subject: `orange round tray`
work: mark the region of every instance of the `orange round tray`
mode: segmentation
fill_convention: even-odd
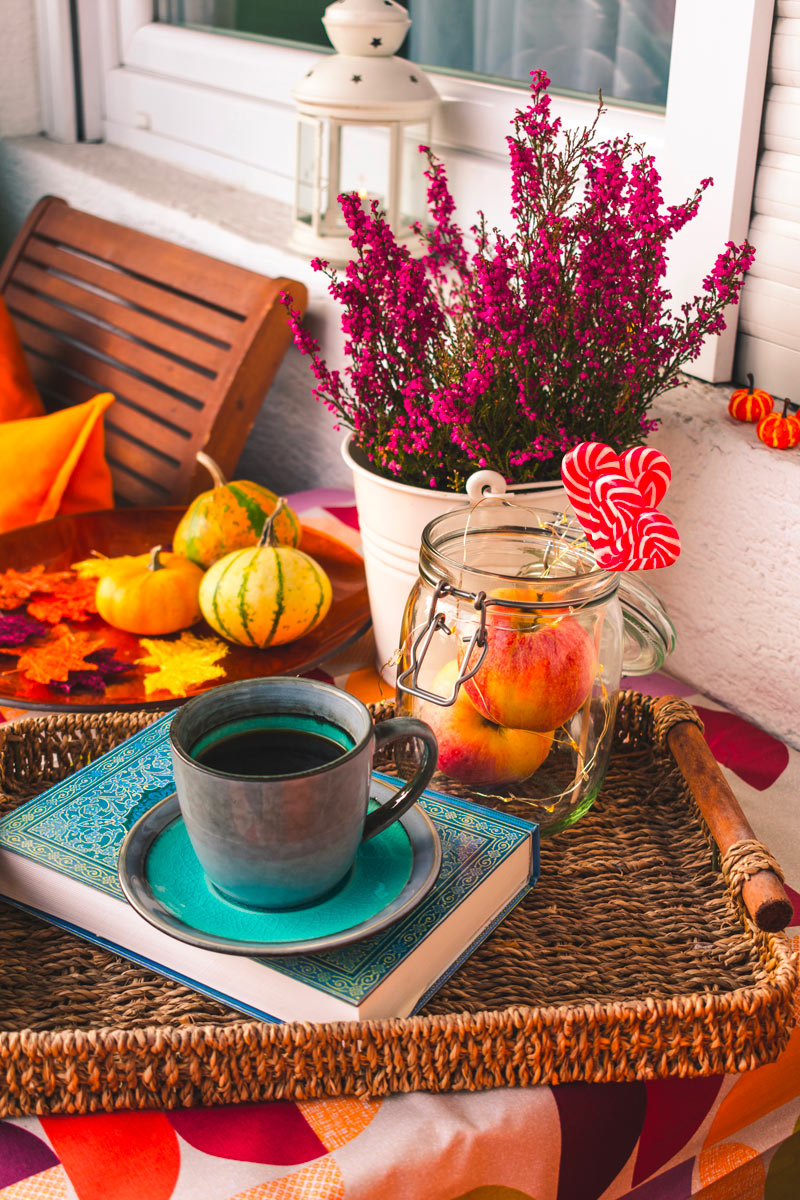
[[[103,694],[80,691],[68,696],[45,685],[29,681],[14,670],[14,657],[0,655],[0,706],[49,711],[98,712],[128,708],[167,709],[217,685],[258,676],[301,673],[314,668],[364,634],[370,626],[369,606],[362,560],[349,546],[326,534],[303,525],[301,547],[322,565],[332,582],[333,598],[327,618],[308,636],[286,645],[261,650],[231,645],[227,656],[221,661],[227,674],[191,689],[185,698],[168,692],[144,693],[145,668],[139,666],[109,684]],[[155,544],[169,545],[183,509],[179,507],[114,509],[62,517],[0,534],[0,572],[11,567],[21,571],[43,562],[49,570],[63,570],[95,551],[110,556],[143,553]],[[144,655],[136,636],[110,627],[97,616],[72,625],[75,629],[103,632],[106,644],[117,648],[120,657],[130,660]],[[199,636],[217,636],[204,621],[191,628]]]

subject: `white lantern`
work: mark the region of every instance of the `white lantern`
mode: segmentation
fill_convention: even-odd
[[[298,110],[297,158],[292,249],[307,256],[319,256],[338,266],[346,263],[353,254],[337,198],[343,192],[358,192],[366,206],[375,199],[399,239],[412,244],[411,224],[425,217],[425,160],[417,148],[430,142],[430,121],[439,96],[425,73],[411,61],[395,56],[411,23],[406,9],[393,0],[336,0],[326,8],[322,23],[337,53],[322,59],[303,77],[293,94]]]

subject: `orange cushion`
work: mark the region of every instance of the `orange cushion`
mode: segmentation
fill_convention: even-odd
[[[18,335],[4,301],[0,295],[0,422],[34,417],[43,414],[44,409],[31,377]]]
[[[82,404],[50,414],[27,419],[7,421],[0,428],[0,532],[60,515],[114,507],[111,474],[104,455],[103,413],[114,400],[113,394],[103,393]]]

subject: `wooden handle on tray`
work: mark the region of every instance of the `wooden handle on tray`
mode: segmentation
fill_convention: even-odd
[[[685,778],[722,857],[737,843],[755,840],[755,835],[697,724],[690,720],[680,720],[670,726],[666,734],[667,744]],[[766,867],[751,875],[742,885],[742,899],[757,927],[768,932],[782,931],[792,920],[793,906],[787,896],[780,878],[772,869]],[[675,698],[666,696],[656,701],[653,708],[656,715],[668,704],[675,702]]]

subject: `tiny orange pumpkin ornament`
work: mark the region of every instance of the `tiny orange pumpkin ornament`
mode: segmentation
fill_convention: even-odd
[[[204,570],[184,557],[171,553],[164,553],[161,546],[156,546],[147,554],[133,557],[106,573],[99,579],[95,596],[98,613],[109,625],[135,634],[156,635],[169,633],[192,626],[200,619],[199,590]]]
[[[747,389],[741,388],[734,391],[730,398],[728,407],[730,415],[738,420],[748,422],[757,422],[772,412],[774,404],[773,398],[766,390],[754,388],[754,377],[752,373],[747,374],[748,385]]]
[[[800,417],[796,413],[792,415],[788,414],[788,410],[790,402],[788,398],[784,401],[782,414],[771,412],[759,421],[756,430],[758,438],[771,448],[786,449],[791,448],[800,443]]]

